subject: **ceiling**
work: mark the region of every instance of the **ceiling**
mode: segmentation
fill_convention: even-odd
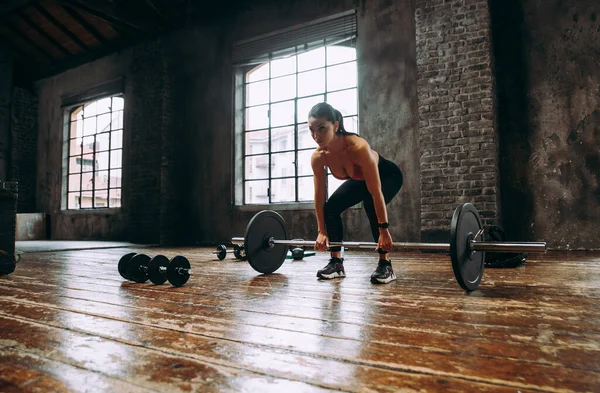
[[[1,0],[0,5],[0,45],[5,45],[14,56],[14,82],[18,85],[56,74],[81,64],[91,61],[139,42],[188,25],[191,19],[196,24],[206,22],[224,16],[244,1],[220,0],[205,1],[197,0]]]

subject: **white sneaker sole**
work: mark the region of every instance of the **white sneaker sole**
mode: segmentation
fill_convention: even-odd
[[[345,273],[343,272],[334,272],[336,273],[328,274],[318,274],[318,277],[324,279],[328,279],[341,278],[345,277]]]
[[[389,278],[383,279],[375,278],[371,278],[371,282],[374,283],[379,283],[384,284],[388,283],[397,279],[396,275],[394,274],[393,274],[388,277]]]

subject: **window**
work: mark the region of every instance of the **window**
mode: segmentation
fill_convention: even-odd
[[[309,110],[318,102],[326,101],[339,110],[344,117],[345,128],[351,132],[358,132],[356,49],[352,46],[330,45],[261,64],[246,72],[244,80],[244,121],[243,134],[244,148],[243,152],[244,174],[243,179],[245,204],[263,204],[313,201],[314,195],[313,176],[309,158],[316,147],[309,132],[307,123]],[[342,182],[328,175],[328,194],[332,193]]]
[[[122,95],[115,95],[72,107],[67,111],[68,119],[67,123],[68,134],[67,143],[68,159],[66,163],[67,183],[67,209],[117,208],[121,206],[123,133],[123,121],[124,101]]]

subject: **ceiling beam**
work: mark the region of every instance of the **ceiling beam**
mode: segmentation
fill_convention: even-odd
[[[61,3],[74,6],[122,30],[129,30],[134,29],[145,33],[150,34],[162,29],[163,21],[153,12],[148,12],[150,7],[128,7],[125,2],[109,2],[102,0],[58,0]]]
[[[68,15],[72,18],[93,36],[96,40],[102,44],[106,43],[107,39],[90,23],[81,15],[77,12],[67,5],[63,4],[62,7]]]
[[[35,4],[34,7],[37,11],[64,34],[70,38],[77,45],[84,51],[89,49],[89,46],[83,42],[72,32],[65,26],[61,23],[52,15],[44,8],[40,4]]]
[[[3,15],[7,14],[13,11],[13,10],[17,10],[29,4],[34,2],[36,0],[5,0],[1,2],[0,3],[0,16]]]
[[[28,45],[36,49],[37,52],[43,55],[47,59],[53,61],[55,57],[43,47],[38,44],[29,37],[18,28],[14,26],[6,20],[4,20],[4,24],[7,29],[14,35],[20,38],[24,42]]]
[[[33,30],[34,30],[47,41],[53,45],[56,48],[63,53],[63,55],[69,56],[72,54],[53,37],[49,35],[46,31],[39,27],[35,22],[30,19],[28,15],[21,11],[17,11],[16,14],[19,17]]]

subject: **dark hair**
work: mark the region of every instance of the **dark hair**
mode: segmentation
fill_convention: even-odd
[[[331,122],[339,122],[339,126],[336,133],[343,135],[352,135],[355,133],[350,133],[344,128],[343,119],[341,112],[334,108],[329,104],[325,102],[321,102],[313,106],[309,113],[308,117],[319,118],[324,118]]]

